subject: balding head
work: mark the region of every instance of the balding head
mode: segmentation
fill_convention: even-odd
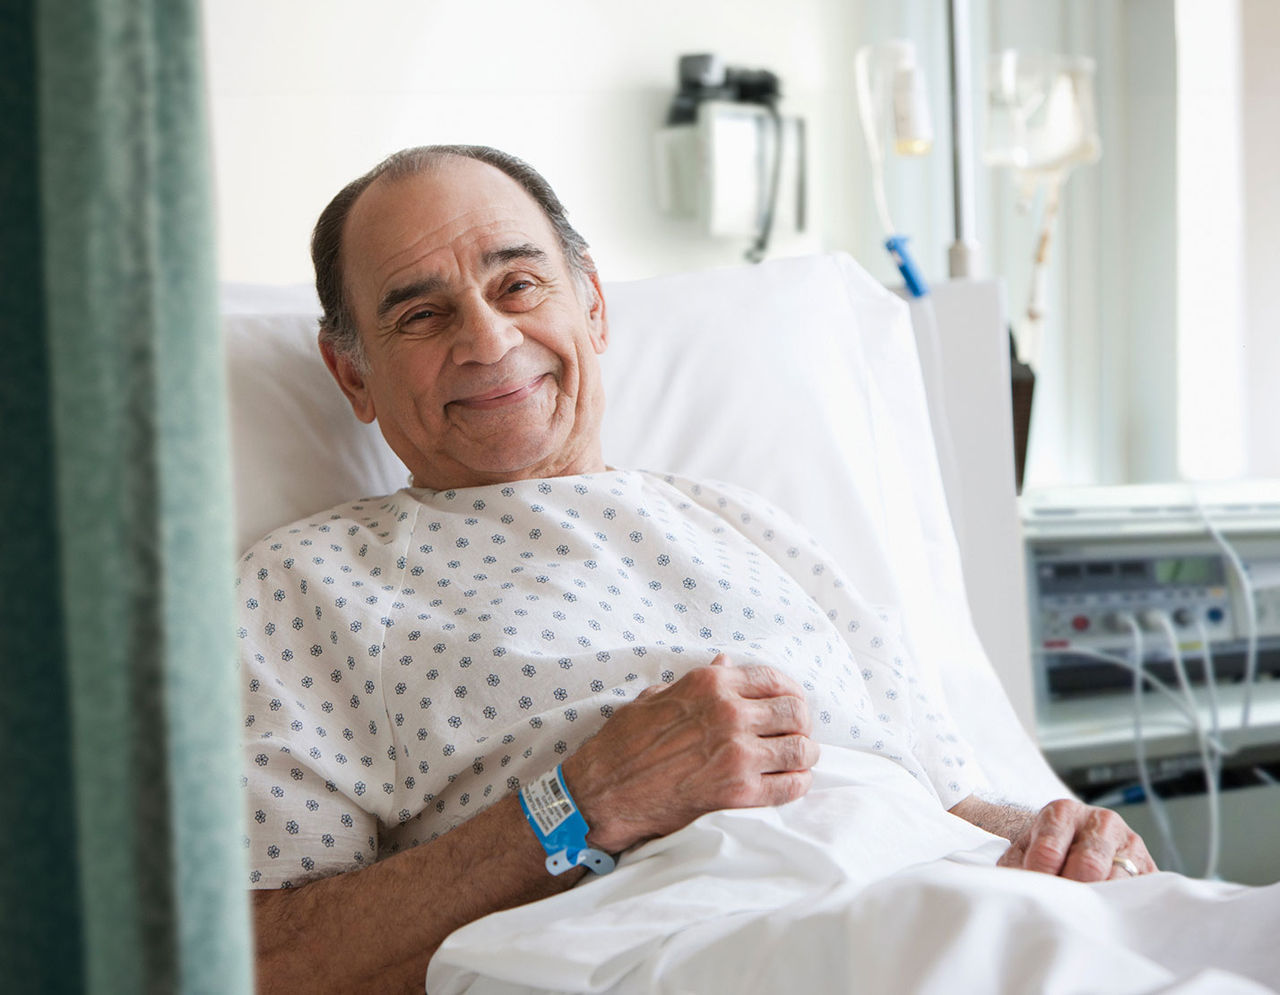
[[[316,276],[316,289],[321,306],[320,339],[362,367],[366,361],[346,290],[343,246],[347,219],[358,198],[375,182],[381,179],[392,181],[438,168],[445,160],[461,158],[485,162],[509,176],[534,200],[551,225],[566,263],[577,278],[584,281],[596,273],[584,238],[568,223],[566,210],[546,180],[523,160],[491,147],[467,145],[430,145],[404,149],[389,156],[367,173],[347,184],[328,204],[317,221],[311,240],[311,253]]]
[[[320,346],[327,364],[360,420],[377,422],[384,437],[412,472],[419,486],[444,489],[601,470],[600,427],[604,404],[598,357],[607,344],[605,306],[596,275],[571,265],[551,216],[523,185],[504,170],[476,157],[443,155],[422,168],[393,175],[386,171],[364,187],[347,208],[338,259],[342,306],[359,345],[344,351],[322,333]]]

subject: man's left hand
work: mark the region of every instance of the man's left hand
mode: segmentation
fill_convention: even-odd
[[[1048,804],[1037,813],[969,796],[950,810],[954,814],[992,833],[1010,840],[1011,845],[998,862],[999,866],[1025,869],[1085,882],[1119,879],[1154,872],[1157,868],[1140,836],[1133,832],[1120,815],[1108,809],[1088,805],[1072,799],[1059,799]]]
[[[1131,866],[1139,875],[1154,872],[1157,868],[1140,836],[1133,832],[1121,816],[1111,810],[1087,805],[1071,799],[1059,799],[1042,808],[1026,828],[1012,840],[1010,848],[998,862],[1000,866],[1026,869],[1086,882],[1132,877]]]

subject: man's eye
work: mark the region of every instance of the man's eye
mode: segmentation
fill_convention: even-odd
[[[531,289],[533,285],[531,281],[523,280],[517,280],[508,286],[507,293],[518,292]]]
[[[404,319],[404,323],[410,323],[424,320],[428,320],[436,316],[437,312],[430,309],[423,308],[408,313]]]

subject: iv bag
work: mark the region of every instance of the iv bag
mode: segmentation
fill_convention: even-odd
[[[1007,167],[1024,174],[1060,174],[1079,164],[1096,162],[1102,151],[1096,123],[1093,87],[1094,63],[1090,58],[1049,55],[1031,55],[1007,49],[990,57],[987,76],[988,116],[983,160],[989,165]]]

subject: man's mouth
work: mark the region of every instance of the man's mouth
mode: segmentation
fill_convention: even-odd
[[[503,385],[492,390],[456,400],[450,403],[473,409],[490,409],[518,403],[537,391],[549,374],[544,373],[524,382]]]

